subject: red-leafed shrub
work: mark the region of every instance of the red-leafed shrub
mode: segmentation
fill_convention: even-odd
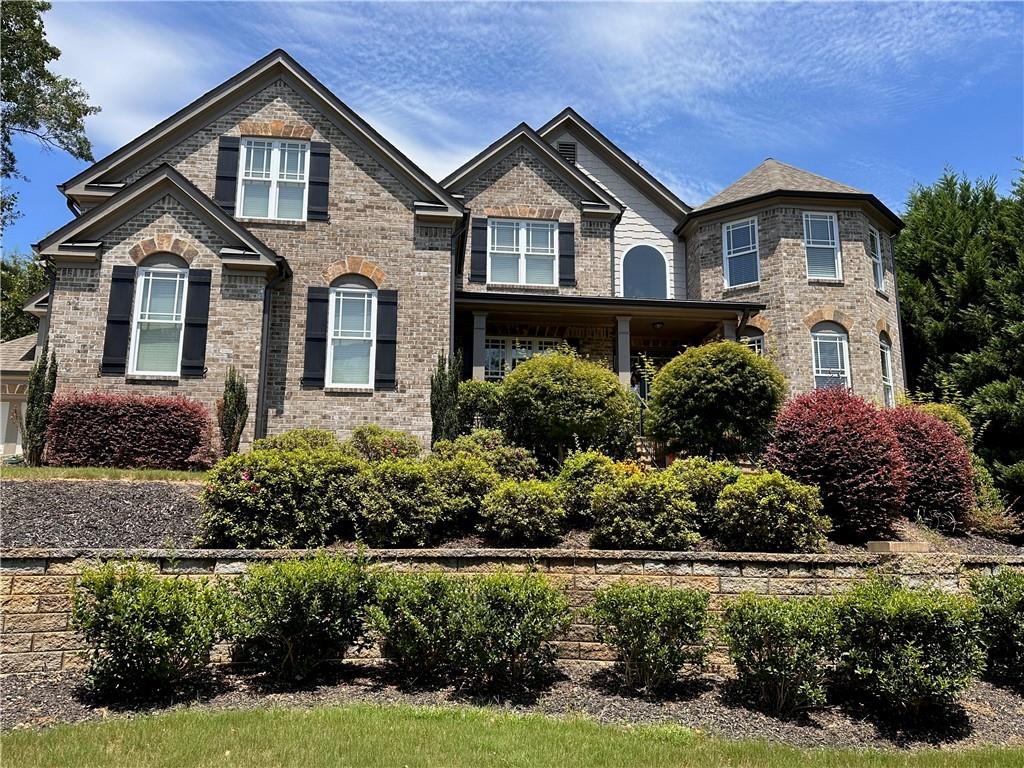
[[[47,439],[47,462],[52,465],[134,468],[189,469],[209,467],[215,458],[210,446],[211,422],[207,408],[200,403],[180,396],[155,396],[87,392],[62,394],[55,397],[51,406]]]
[[[916,407],[907,406],[887,410],[886,417],[898,439],[908,471],[905,511],[906,516],[947,532],[966,529],[970,521],[975,502],[971,461],[966,445],[949,424]]]
[[[844,538],[863,539],[873,534],[885,533],[901,514],[906,482],[906,467],[897,437],[881,411],[870,403],[843,388],[817,390],[798,396],[786,404],[778,416],[775,437],[768,451],[767,460],[770,466],[803,483],[817,486],[820,490],[824,514],[831,518],[834,530]]]

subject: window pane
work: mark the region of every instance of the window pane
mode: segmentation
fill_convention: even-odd
[[[554,253],[554,231],[553,227],[545,225],[531,225],[527,227],[528,239],[527,250],[531,252],[540,253]]]
[[[135,371],[146,373],[178,373],[178,357],[180,336],[182,328],[180,324],[151,323],[139,322]]]
[[[165,278],[151,275],[147,280],[149,284],[148,299],[148,306],[144,304],[143,309],[150,320],[177,320],[180,312],[180,304],[182,299],[180,282],[175,278]]]
[[[730,253],[738,250],[744,250],[752,246],[753,229],[750,223],[749,223],[727,229],[728,243],[728,250]]]
[[[831,217],[808,216],[805,220],[806,222],[805,233],[808,240],[821,243],[834,243],[833,230]]]
[[[300,181],[304,180],[305,174],[305,147],[299,146],[285,146],[280,150],[279,171],[279,179],[290,181]]]
[[[331,375],[331,384],[369,385],[371,340],[338,339],[333,341],[333,365]]]
[[[505,367],[505,339],[486,339],[485,344],[485,352],[484,361],[485,379],[489,381],[499,381],[504,377]]]
[[[554,284],[554,257],[526,256],[526,282],[532,284],[537,284],[550,285]]]
[[[503,283],[519,283],[519,257],[503,255],[491,254],[491,274],[490,278],[492,282]]]
[[[244,176],[254,178],[269,178],[271,161],[271,148],[269,144],[265,142],[246,142],[246,157]]]
[[[367,299],[360,295],[343,294],[340,301],[341,310],[337,317],[338,329],[341,334],[346,336],[359,335],[368,335],[370,330],[368,323]]]
[[[286,183],[280,182],[278,188],[278,203],[277,218],[284,219],[303,219],[303,203],[305,184]]]
[[[491,225],[491,238],[492,248],[501,250],[518,251],[518,239],[519,229],[517,225],[513,223],[501,222],[493,222]]]
[[[243,181],[243,195],[242,216],[265,218],[269,216],[269,204],[270,182],[263,182]]]
[[[834,247],[827,247],[807,246],[807,271],[809,277],[814,278],[834,279],[838,277],[837,267],[836,252]]]
[[[758,278],[757,252],[752,252],[741,256],[732,256],[727,259],[728,271],[728,285],[734,286],[757,282]]]

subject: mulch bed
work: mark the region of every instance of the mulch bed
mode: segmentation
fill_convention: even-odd
[[[942,722],[915,729],[903,728],[864,712],[828,707],[791,718],[776,717],[745,706],[735,694],[731,679],[709,675],[681,685],[664,697],[655,699],[619,692],[613,670],[596,665],[563,665],[563,677],[532,698],[505,701],[473,697],[450,688],[410,691],[396,686],[383,667],[372,665],[347,665],[315,683],[301,688],[283,689],[268,687],[257,678],[234,672],[221,673],[206,689],[177,701],[113,707],[91,702],[82,689],[80,673],[64,673],[58,676],[18,675],[6,678],[2,687],[2,729],[37,728],[63,723],[140,715],[185,708],[208,710],[267,707],[307,707],[356,703],[444,706],[468,704],[560,716],[586,716],[602,722],[634,724],[672,723],[731,738],[767,739],[800,747],[905,748],[937,747],[962,748],[985,745],[1024,746],[1024,695],[977,681],[961,698],[961,705]]]

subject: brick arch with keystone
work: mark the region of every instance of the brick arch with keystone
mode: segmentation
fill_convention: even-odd
[[[145,258],[156,253],[171,253],[181,257],[187,264],[191,265],[193,261],[200,253],[199,248],[194,244],[183,238],[168,233],[160,233],[152,237],[148,238],[137,243],[130,248],[129,253],[130,257],[136,265],[140,265]]]
[[[372,261],[358,256],[353,256],[337,261],[325,267],[321,274],[325,283],[329,285],[342,275],[351,274],[358,274],[372,281],[378,288],[383,287],[386,279],[386,274],[383,269]]]
[[[811,312],[804,316],[803,321],[807,328],[811,329],[820,322],[834,322],[844,327],[849,334],[855,324],[854,318],[848,314],[840,310],[833,306],[825,306]]]

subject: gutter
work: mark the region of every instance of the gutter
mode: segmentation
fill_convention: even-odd
[[[271,302],[273,289],[292,276],[292,272],[286,260],[281,258],[281,273],[265,286],[263,302],[258,378],[256,405],[256,414],[254,428],[254,440],[259,439],[266,436],[267,424],[267,417],[265,403],[266,399],[267,375],[269,364],[269,338]]]

